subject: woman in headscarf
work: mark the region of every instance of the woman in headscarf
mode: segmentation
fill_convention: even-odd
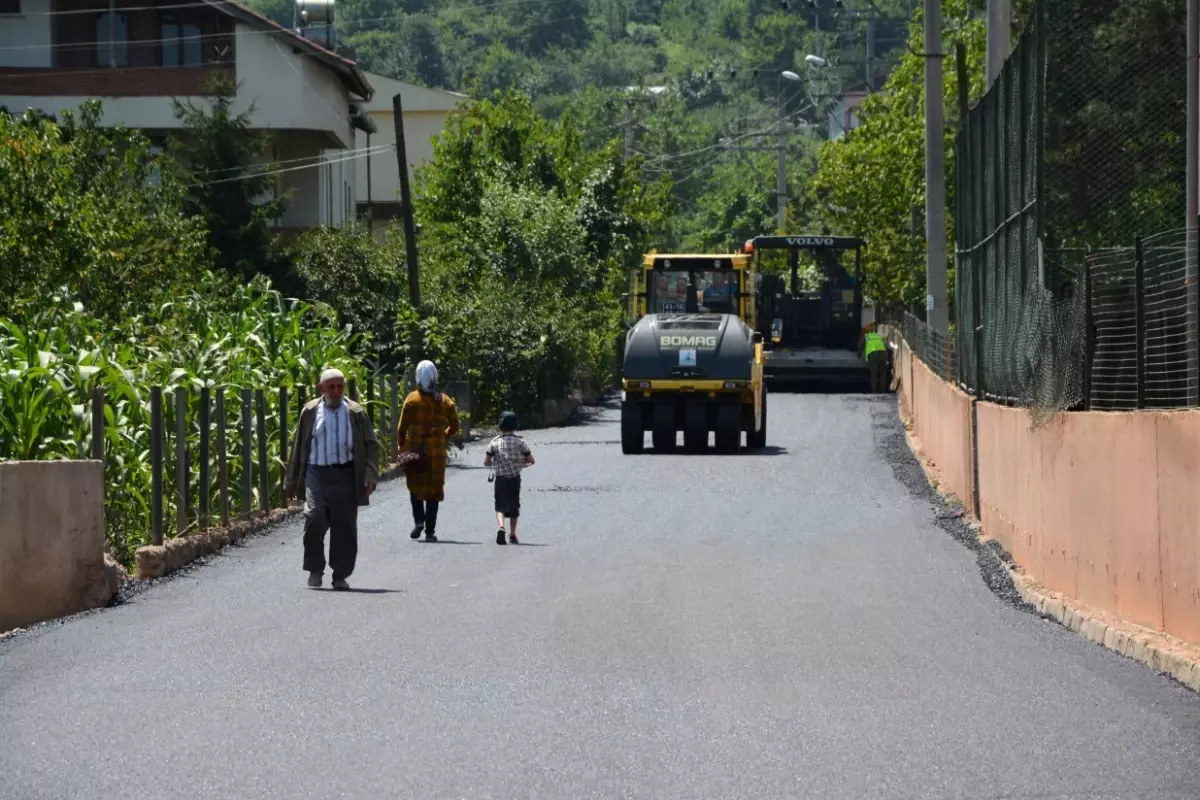
[[[410,536],[415,541],[424,531],[426,541],[437,542],[435,533],[439,504],[443,501],[448,447],[449,441],[461,430],[454,401],[437,390],[437,369],[431,361],[426,360],[419,363],[416,370],[417,388],[405,398],[398,423],[396,438],[400,451],[411,451],[419,454],[420,459],[406,469],[406,483],[410,493],[414,523]]]

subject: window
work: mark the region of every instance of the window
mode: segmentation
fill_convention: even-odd
[[[106,12],[96,16],[95,29],[95,38],[98,64],[106,66],[128,66],[128,23],[127,14],[123,12]]]
[[[164,14],[161,19],[162,66],[167,67],[196,66],[203,65],[202,51],[205,43],[201,38],[203,34],[201,27],[193,22],[181,21],[173,14]]]
[[[20,0],[0,0],[0,15],[11,14],[21,14],[21,4]]]

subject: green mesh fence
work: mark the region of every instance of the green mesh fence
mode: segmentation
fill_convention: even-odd
[[[956,311],[954,377],[961,385],[988,399],[1031,407],[1036,425],[1063,410],[1081,408],[1169,407],[1195,400],[1200,383],[1196,361],[1195,259],[1188,259],[1183,232],[1150,236],[1133,248],[1139,233],[1176,230],[1184,220],[1186,57],[1184,0],[1059,0],[1035,4],[1023,33],[995,83],[970,112],[955,142]]]

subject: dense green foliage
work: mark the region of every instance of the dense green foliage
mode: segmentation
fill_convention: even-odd
[[[849,230],[865,237],[864,264],[870,296],[881,305],[917,306],[925,294],[925,237],[923,217],[925,201],[924,60],[918,53],[924,42],[920,16],[913,23],[910,42],[915,52],[906,52],[882,91],[865,100],[860,109],[862,124],[842,140],[827,143],[820,152],[820,164],[812,184],[812,212],[817,220],[835,230]],[[970,81],[968,95],[973,103],[984,92],[986,33],[983,20],[968,17],[973,4],[965,0],[946,0],[943,10],[945,52],[953,53],[956,42],[965,43]],[[947,207],[953,209],[954,138],[959,122],[958,81],[953,58],[944,64],[944,104]],[[947,258],[953,298],[953,216],[948,212]]]
[[[436,145],[435,159],[419,172],[416,211],[424,230],[421,241],[422,317],[418,322],[408,308],[409,322],[417,327],[423,355],[441,359],[450,375],[473,382],[478,412],[490,415],[504,406],[535,412],[538,397],[559,394],[584,376],[609,379],[612,368],[611,358],[621,319],[621,293],[625,276],[666,222],[667,184],[643,185],[612,146],[589,154],[569,117],[552,123],[541,117],[527,99],[512,92],[473,104],[469,111],[452,119]]]
[[[820,134],[840,91],[861,87],[869,74],[885,76],[902,51],[914,0],[872,0],[868,3],[820,4],[816,15],[800,0],[783,9],[777,0],[407,0],[398,4],[379,0],[345,0],[338,4],[337,33],[366,69],[424,85],[454,89],[482,97],[512,89],[532,99],[535,108],[554,121],[566,115],[575,122],[584,149],[592,153],[615,141],[621,146],[627,129],[632,150],[644,157],[639,177],[652,182],[664,177],[674,181],[675,208],[653,243],[662,250],[730,249],[755,234],[775,232],[776,153],[760,149],[775,143],[780,106],[788,126],[789,228],[795,231],[809,227],[803,208]],[[283,24],[292,23],[291,3],[281,0],[250,0],[252,5]],[[825,68],[806,67],[803,56],[818,51],[831,61]],[[641,97],[632,107],[633,128],[626,127],[626,96]],[[874,32],[874,58],[867,62],[867,27]],[[795,70],[803,82],[780,81],[781,70]]]
[[[99,102],[88,102],[75,113],[64,113],[61,125],[30,113],[18,118],[0,112],[0,296],[10,305],[5,315],[18,315],[27,304],[62,286],[71,286],[74,295],[104,321],[119,321],[202,281],[197,265],[204,263],[204,226],[183,213],[183,189],[166,159],[152,154],[149,141],[139,133],[118,128],[101,129]]]
[[[270,139],[267,131],[253,128],[254,107],[235,115],[236,84],[231,77],[220,75],[214,78],[207,109],[190,101],[172,100],[175,115],[183,127],[171,138],[171,149],[176,158],[175,164],[187,186],[183,209],[186,214],[196,216],[204,221],[213,260],[233,276],[245,280],[264,273],[282,286],[290,274],[286,259],[275,249],[268,227],[288,208],[285,197],[263,200],[273,193],[274,183],[269,164],[262,162]]]

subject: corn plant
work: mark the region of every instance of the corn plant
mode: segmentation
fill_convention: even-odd
[[[200,463],[199,390],[208,387],[214,407],[216,388],[224,389],[229,497],[232,515],[242,511],[244,498],[242,476],[247,468],[255,471],[248,505],[255,510],[261,503],[257,469],[257,415],[252,407],[251,458],[248,465],[243,456],[241,424],[241,389],[265,389],[270,505],[278,505],[282,469],[278,386],[314,386],[321,368],[334,363],[352,377],[366,374],[353,354],[362,342],[357,334],[337,326],[336,317],[328,307],[287,299],[259,284],[250,284],[223,298],[188,294],[117,327],[102,325],[68,297],[54,297],[39,311],[17,320],[0,316],[0,460],[45,460],[87,457],[91,450],[91,398],[96,389],[104,390],[104,451],[106,494],[106,532],[110,550],[125,562],[150,538],[152,499],[151,386],[162,388],[163,522],[168,536],[177,530],[175,389],[184,388],[187,398],[184,425],[188,463],[188,531],[199,525]],[[220,511],[217,463],[217,421],[214,415],[210,435],[210,515],[218,520]],[[295,404],[289,413],[289,428],[296,424]]]

